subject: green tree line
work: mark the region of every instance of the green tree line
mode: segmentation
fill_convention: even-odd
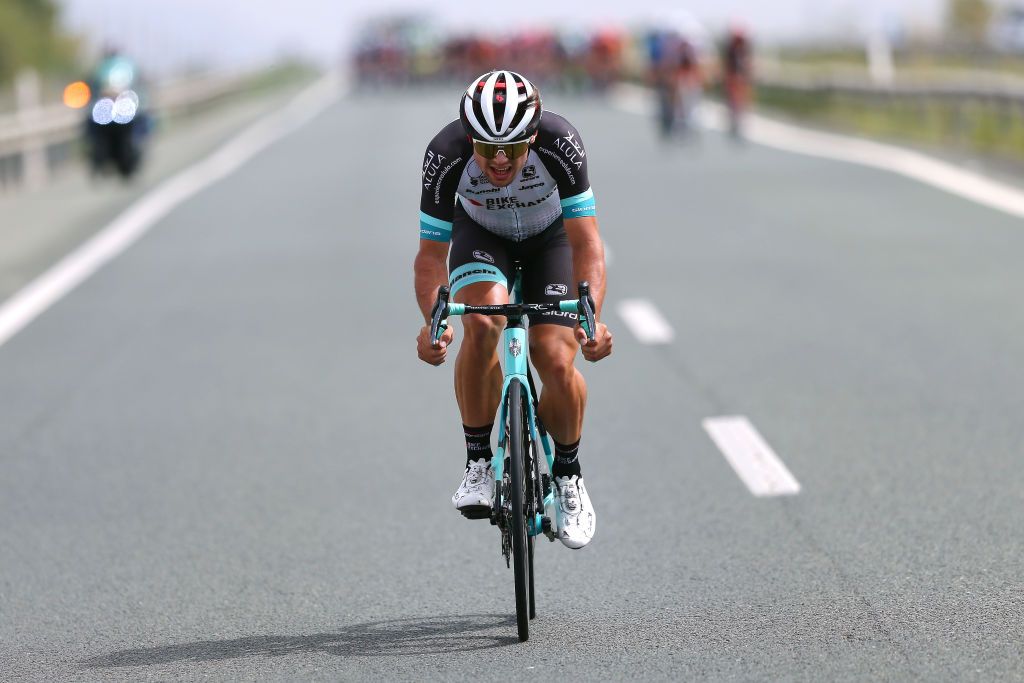
[[[31,68],[44,72],[61,72],[73,66],[77,48],[75,39],[62,31],[60,24],[60,11],[56,0],[0,0],[0,84],[8,83],[23,69]]]

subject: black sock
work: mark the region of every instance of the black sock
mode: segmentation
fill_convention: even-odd
[[[489,462],[493,456],[491,446],[490,438],[493,426],[493,423],[479,427],[471,427],[463,425],[466,442],[467,452],[467,467],[469,462],[478,460],[484,458]]]
[[[574,476],[581,477],[581,471],[578,459],[578,452],[580,440],[570,444],[564,444],[554,441],[555,451],[554,460],[554,464],[552,472],[552,477],[561,477]]]

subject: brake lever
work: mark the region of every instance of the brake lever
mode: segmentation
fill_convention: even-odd
[[[447,328],[447,319],[449,311],[448,305],[450,293],[448,286],[441,286],[438,291],[438,295],[431,313],[431,328],[430,332],[432,341],[435,347],[439,346],[440,339]]]
[[[578,282],[579,304],[579,310],[582,315],[581,324],[587,335],[588,341],[594,341],[596,337],[596,318],[594,312],[595,306],[592,298],[589,292],[589,284],[586,280]]]

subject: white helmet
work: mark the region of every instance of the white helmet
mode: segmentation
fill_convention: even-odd
[[[515,142],[530,138],[538,129],[542,111],[539,89],[519,73],[505,70],[495,70],[482,75],[471,83],[463,96],[460,111],[460,119],[467,135],[473,139],[485,142]]]

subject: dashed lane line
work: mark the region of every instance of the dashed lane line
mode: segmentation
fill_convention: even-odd
[[[736,473],[753,495],[760,497],[795,495],[801,491],[801,486],[782,461],[747,418],[742,416],[723,416],[704,419],[702,425]]]
[[[674,330],[650,300],[642,299],[627,299],[620,302],[617,307],[617,312],[637,339],[642,343],[652,345],[669,344],[674,338]]]

